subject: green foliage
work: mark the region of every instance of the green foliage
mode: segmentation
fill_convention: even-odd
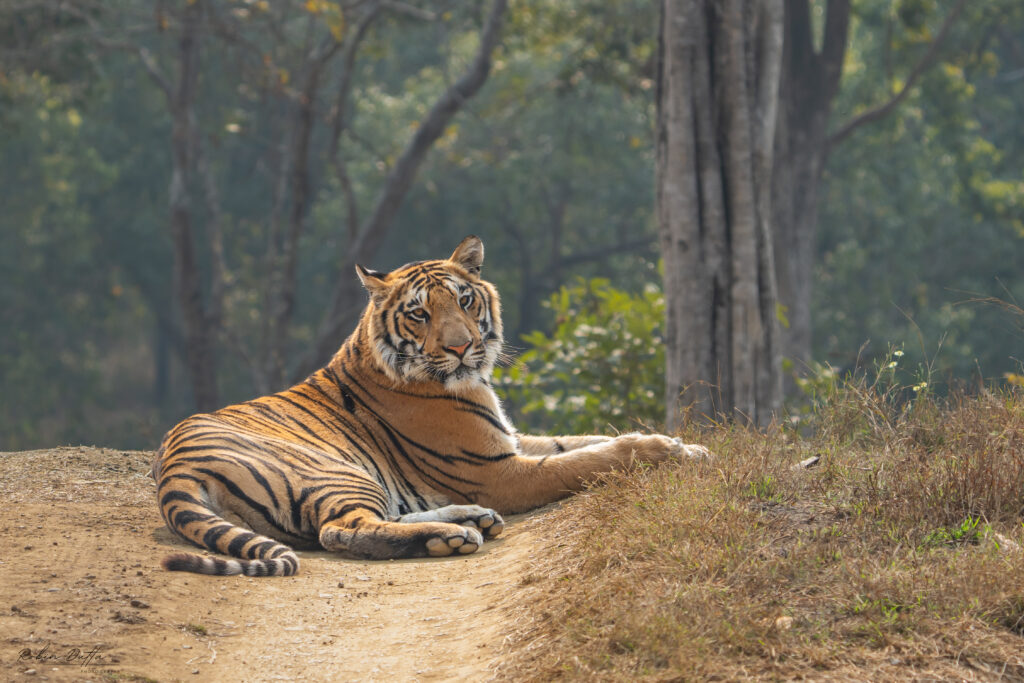
[[[0,234],[0,307],[3,323],[0,341],[0,450],[12,450],[42,443],[54,444],[100,437],[101,429],[112,426],[123,399],[115,398],[114,376],[132,361],[126,345],[118,341],[142,315],[140,300],[125,287],[124,271],[105,259],[103,233],[90,208],[110,190],[118,173],[89,140],[89,126],[75,104],[72,89],[43,75],[15,73],[0,82],[0,169],[3,212]],[[115,388],[124,395],[135,389],[127,382]]]
[[[813,308],[815,357],[845,371],[866,360],[885,356],[888,343],[904,349],[908,366],[929,365],[937,382],[999,376],[1016,369],[1024,333],[1005,310],[972,300],[994,296],[1009,302],[1024,300],[1020,264],[1024,259],[1024,180],[1019,161],[1024,152],[1024,136],[1019,122],[1024,116],[1024,54],[1018,49],[1024,36],[1024,5],[997,0],[968,4],[941,50],[939,59],[889,116],[866,126],[832,150],[826,172],[827,187],[819,223],[821,260],[817,269]],[[855,4],[851,38],[834,116],[836,126],[869,105],[876,106],[891,98],[926,52],[953,2],[864,0]]]
[[[632,297],[587,283],[569,287],[579,301],[539,305],[573,278],[604,277],[631,292],[658,281],[652,173],[657,6],[640,0],[523,0],[511,3],[487,84],[452,122],[425,161],[373,266],[381,268],[448,252],[465,234],[481,234],[488,247],[486,274],[503,293],[507,339],[534,329],[524,367],[501,372],[502,390],[527,425],[567,431],[629,429],[633,420],[661,420],[660,298],[652,292]],[[146,48],[168,79],[177,75],[177,4],[112,1],[66,5],[93,12],[82,16],[61,9],[66,3],[23,3],[0,9],[0,310],[0,449],[98,441],[128,447],[152,447],[166,427],[191,410],[173,290],[167,199],[171,129],[167,103],[133,50],[105,50],[95,39]],[[897,400],[911,403],[919,391],[978,372],[1024,384],[1018,361],[1024,330],[1004,309],[968,300],[997,296],[1011,305],[1024,300],[1024,182],[1019,161],[1023,157],[1024,4],[1009,0],[968,4],[933,67],[889,117],[863,128],[830,154],[822,203],[814,311],[816,360],[802,388],[818,400],[856,367],[885,363],[890,342],[907,354],[899,363]],[[255,383],[239,346],[258,347],[265,334],[268,232],[288,219],[289,199],[277,203],[279,170],[289,165],[288,133],[308,70],[303,64],[318,41],[353,30],[356,15],[335,1],[211,2],[219,22],[203,32],[196,112],[199,142],[218,192],[230,286],[224,317],[233,338],[218,347],[218,382],[224,401],[252,397]],[[486,4],[468,0],[416,3],[422,14],[387,10],[369,30],[356,58],[340,154],[346,161],[355,207],[363,219],[423,113],[472,58]],[[349,204],[325,153],[340,70],[338,58],[324,74],[314,109],[309,210],[298,249],[296,312],[288,337],[287,359],[301,357],[316,333],[344,258]],[[952,0],[858,0],[833,125],[891,98],[924,55]],[[192,178],[198,266],[208,277],[203,180]],[[823,4],[812,4],[815,22],[824,19]],[[925,380],[901,368],[926,368]]]
[[[981,518],[968,516],[963,521],[958,527],[939,527],[928,533],[924,538],[921,545],[927,548],[962,545],[967,544],[977,544],[992,532],[991,525],[983,524]]]
[[[908,413],[921,405],[928,405],[935,395],[933,387],[933,366],[924,364],[909,365],[904,350],[890,345],[886,354],[877,359],[864,359],[866,366],[859,365],[842,372],[827,363],[812,361],[801,376],[796,377],[796,384],[802,395],[794,398],[787,407],[789,423],[810,434],[841,422],[856,424],[849,438],[854,440],[872,425],[879,415]],[[876,412],[838,418],[833,412],[838,408],[844,409],[852,405],[860,406],[878,401]],[[859,393],[859,401],[849,401],[850,393]]]
[[[664,299],[660,291],[652,285],[636,296],[614,288],[607,279],[595,278],[562,288],[545,303],[556,317],[555,330],[549,335],[538,330],[522,338],[531,346],[513,367],[496,372],[496,386],[513,408],[532,427],[559,433],[584,433],[631,429],[637,421],[648,423],[662,420],[664,411],[663,380],[665,359],[661,335],[664,316]]]
[[[748,486],[748,495],[753,498],[764,501],[777,502],[777,483],[776,478],[771,475],[764,475],[750,482]]]

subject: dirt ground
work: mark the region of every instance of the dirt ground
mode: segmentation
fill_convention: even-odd
[[[488,679],[504,639],[506,611],[537,539],[537,517],[512,518],[504,534],[471,556],[382,562],[346,559],[324,552],[300,552],[300,573],[288,578],[215,577],[162,571],[158,563],[166,553],[191,547],[169,534],[158,514],[149,467],[151,453],[77,447],[0,454],[0,680],[103,681],[349,681],[471,681]]]

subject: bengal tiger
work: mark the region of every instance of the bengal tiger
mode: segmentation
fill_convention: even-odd
[[[169,529],[195,545],[236,559],[181,553],[164,558],[164,569],[209,574],[294,575],[300,565],[292,548],[321,548],[363,558],[387,559],[472,553],[504,530],[502,515],[530,510],[578,491],[598,473],[681,456],[703,456],[705,449],[661,435],[531,437],[517,432],[504,413],[489,380],[503,347],[499,296],[494,286],[480,277],[485,247],[472,235],[463,240],[448,259],[414,262],[387,273],[356,266],[357,273],[370,298],[356,328],[327,365],[291,389],[185,419],[166,434],[151,466],[161,514]]]

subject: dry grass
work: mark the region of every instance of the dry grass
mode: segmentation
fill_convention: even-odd
[[[560,544],[523,581],[518,628],[499,677],[518,680],[731,680],[747,678],[773,680],[1024,680],[1024,394],[1012,393],[953,399],[942,404],[924,397],[904,404],[863,385],[840,389],[816,415],[815,436],[804,438],[778,428],[763,432],[735,427],[688,435],[709,445],[719,456],[710,464],[689,463],[612,477],[548,516],[546,531]],[[811,470],[792,469],[795,462],[820,454],[823,460]]]

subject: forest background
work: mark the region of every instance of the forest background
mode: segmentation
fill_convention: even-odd
[[[352,290],[351,262],[381,269],[448,254],[464,235],[478,234],[487,244],[486,276],[503,292],[507,343],[526,360],[499,375],[514,416],[535,428],[632,428],[631,419],[654,422],[664,415],[661,274],[654,183],[658,6],[637,0],[515,0],[496,23],[494,4],[460,0],[429,2],[198,0],[184,2],[1,0],[0,25],[0,451],[71,443],[153,449],[166,429],[191,412],[283,388],[324,360],[324,350],[341,344],[361,293]],[[1011,1],[859,0],[851,3],[848,39],[830,119],[813,256],[811,359],[786,364],[803,380],[790,386],[792,415],[799,414],[799,386],[860,366],[896,362],[911,385],[941,392],[952,386],[1021,381],[1022,319],[989,298],[1020,306],[1024,290],[1024,6]],[[805,4],[820,42],[828,2]],[[787,301],[780,302],[778,321],[788,323]]]

